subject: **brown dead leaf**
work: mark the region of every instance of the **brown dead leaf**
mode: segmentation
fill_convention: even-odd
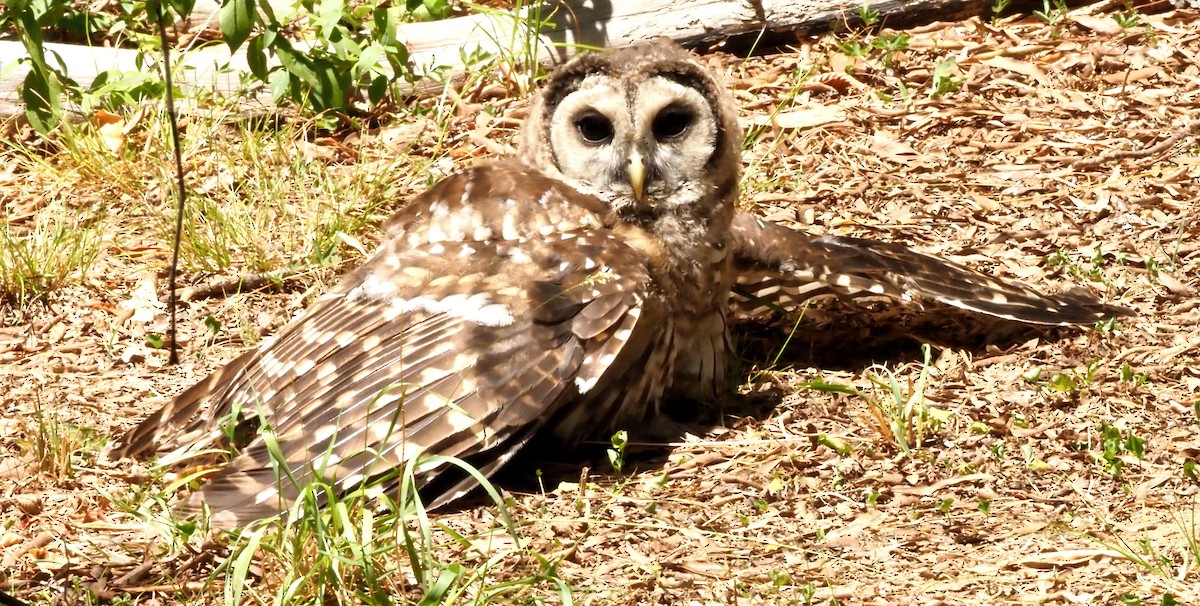
[[[838,53],[830,56],[828,60],[831,71],[853,73],[857,72],[864,68],[866,64],[863,58],[845,55],[845,54]]]
[[[722,574],[727,572],[728,567],[712,561],[706,558],[691,558],[682,561],[675,565],[679,569],[698,575],[713,578],[719,578]]]
[[[848,524],[838,526],[827,533],[825,538],[824,545],[832,547],[846,547],[858,544],[858,537],[864,530],[876,526],[880,519],[884,517],[883,513],[878,510],[869,510],[859,514]]]
[[[994,481],[995,477],[991,474],[977,473],[960,476],[956,476],[926,485],[918,485],[910,487],[906,487],[900,486],[892,489],[895,494],[903,494],[919,496],[933,496],[948,487],[959,484],[976,482],[989,483]]]
[[[0,479],[8,479],[13,480],[29,476],[36,471],[36,461],[29,457],[22,458],[14,456],[5,456],[0,459]]]
[[[1174,276],[1165,272],[1160,272],[1158,275],[1159,282],[1174,295],[1184,297],[1195,295],[1195,289],[1188,284],[1180,280]]]
[[[867,90],[871,88],[849,74],[844,72],[827,72],[816,75],[809,79],[810,83],[826,86],[833,89],[842,94],[845,94],[852,90]]]
[[[399,124],[395,126],[380,128],[376,134],[380,142],[387,148],[394,151],[403,151],[415,143],[421,135],[431,128],[431,121],[427,119],[418,117],[412,121]]]
[[[1105,82],[1111,84],[1127,84],[1139,82],[1150,78],[1161,73],[1162,67],[1147,67],[1134,70],[1129,70],[1102,75],[1101,79]]]
[[[893,162],[907,164],[916,161],[920,156],[918,151],[906,143],[899,141],[883,130],[870,135],[870,151],[883,158]]]
[[[1023,567],[1039,569],[1055,569],[1059,568],[1083,566],[1095,559],[1104,558],[1125,559],[1124,555],[1117,551],[1105,549],[1078,549],[1074,550],[1061,550],[1038,553],[1019,559],[1016,564]]]
[[[1046,73],[1041,69],[1029,61],[1015,59],[1005,56],[997,56],[981,61],[982,64],[991,67],[1024,75],[1036,81],[1044,81],[1046,77]]]
[[[812,128],[838,122],[846,121],[846,113],[844,109],[838,106],[816,105],[818,106],[788,110],[777,114],[772,118],[773,126],[782,129],[801,129]]]
[[[1111,15],[1095,15],[1073,14],[1068,16],[1070,20],[1086,28],[1099,33],[1111,35],[1122,33],[1124,30]]]
[[[111,152],[117,152],[123,147],[125,136],[125,121],[122,117],[100,109],[94,113],[92,119],[96,126],[97,132],[103,145]]]

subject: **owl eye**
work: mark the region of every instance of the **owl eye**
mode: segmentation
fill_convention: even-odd
[[[677,107],[668,107],[660,112],[652,121],[651,128],[656,140],[680,138],[686,132],[693,122],[693,114],[685,109]]]
[[[599,114],[593,113],[589,113],[579,117],[575,121],[575,126],[579,133],[586,142],[594,144],[599,144],[607,142],[613,138],[614,132],[613,124],[606,118]]]

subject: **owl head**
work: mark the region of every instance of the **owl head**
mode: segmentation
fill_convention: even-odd
[[[739,177],[741,135],[732,98],[692,55],[667,40],[584,56],[555,71],[536,97],[519,139],[521,159],[553,177],[605,201],[620,219],[652,229],[661,221],[699,223],[710,227],[713,221],[727,221],[731,215]]]

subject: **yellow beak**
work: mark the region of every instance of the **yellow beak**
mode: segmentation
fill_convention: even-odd
[[[635,198],[638,202],[642,201],[644,194],[644,189],[645,167],[642,156],[638,151],[634,150],[629,156],[628,173],[628,178]]]

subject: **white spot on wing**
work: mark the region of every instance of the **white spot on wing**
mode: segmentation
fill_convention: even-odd
[[[501,238],[508,240],[518,240],[522,239],[521,231],[517,225],[516,218],[512,215],[505,215],[502,224]]]
[[[533,262],[533,259],[525,252],[522,249],[514,247],[508,251],[508,257],[512,262],[520,264],[529,264]]]
[[[391,306],[401,313],[424,312],[432,314],[445,314],[453,317],[457,317],[476,324],[495,327],[512,325],[514,319],[507,307],[501,304],[488,303],[487,295],[482,292],[471,295],[456,294],[440,298],[421,296],[410,299],[395,298]]]
[[[429,205],[429,210],[431,218],[435,219],[445,219],[449,214],[449,207],[442,201],[436,201]]]
[[[364,279],[360,285],[356,287],[347,294],[347,299],[352,302],[357,301],[368,301],[385,302],[390,300],[395,296],[397,289],[394,283],[388,280],[380,278],[373,274],[369,274]]]
[[[269,487],[262,490],[255,495],[255,504],[261,504],[266,503],[269,501],[276,501],[278,498],[278,490],[273,487]]]
[[[305,359],[296,363],[293,372],[298,375],[303,375],[308,373],[316,366],[316,362],[311,359]]]
[[[596,385],[599,379],[599,375],[588,377],[587,378],[578,376],[573,379],[581,395],[582,394],[586,393]]]

